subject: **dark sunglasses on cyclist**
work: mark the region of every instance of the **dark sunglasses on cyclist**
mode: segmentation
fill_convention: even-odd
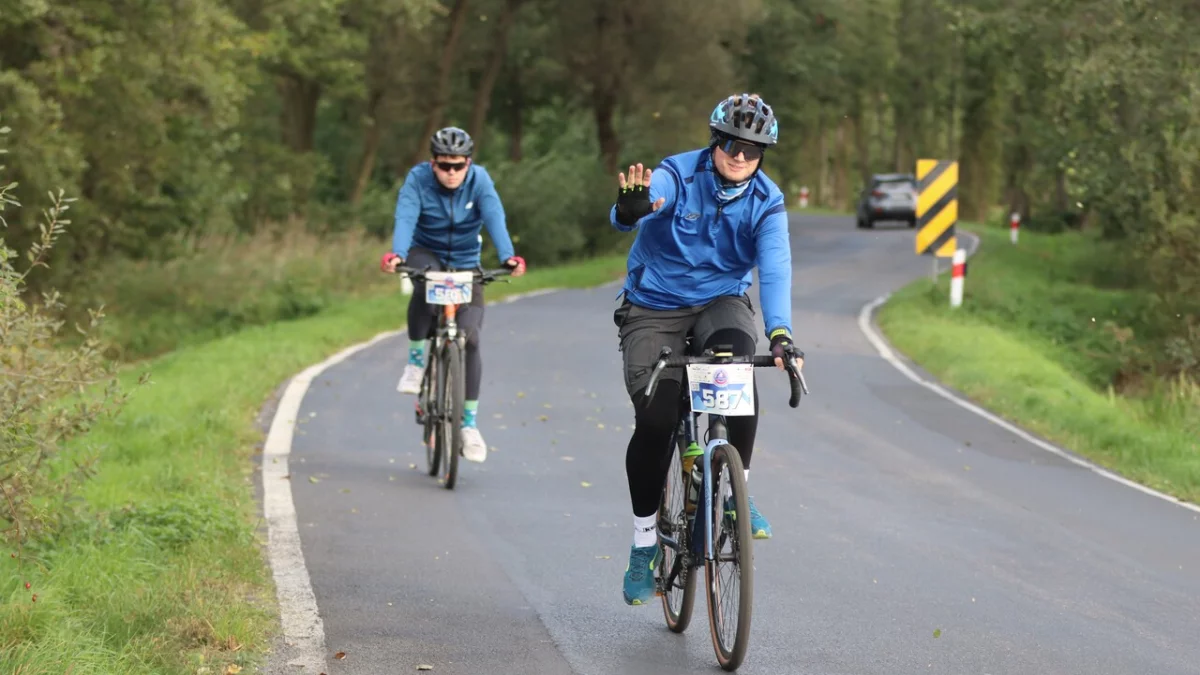
[[[451,162],[439,161],[435,165],[443,171],[453,173],[461,170],[465,170],[467,166],[467,162]]]
[[[760,145],[735,139],[727,136],[721,136],[718,143],[719,146],[724,152],[732,157],[736,157],[740,153],[744,154],[745,161],[755,161],[763,156],[764,147]]]

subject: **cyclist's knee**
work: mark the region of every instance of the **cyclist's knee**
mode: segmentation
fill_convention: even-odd
[[[727,345],[732,346],[732,350],[735,355],[742,356],[754,355],[756,348],[755,339],[753,335],[740,328],[723,328],[713,332],[705,341],[704,347],[708,348],[717,345]]]

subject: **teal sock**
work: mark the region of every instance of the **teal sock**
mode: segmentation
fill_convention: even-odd
[[[409,354],[409,364],[424,368],[425,340],[420,341],[410,341]]]
[[[463,427],[476,428],[476,417],[478,405],[478,401],[464,401],[464,410]]]

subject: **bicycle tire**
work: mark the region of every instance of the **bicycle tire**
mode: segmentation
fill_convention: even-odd
[[[734,503],[733,538],[733,557],[738,567],[736,579],[738,590],[737,624],[731,646],[726,644],[719,626],[725,621],[718,618],[720,611],[719,596],[723,595],[718,576],[717,560],[705,560],[706,591],[711,635],[718,663],[724,671],[735,671],[743,662],[749,643],[753,594],[753,554],[749,515],[748,493],[741,459],[734,445],[720,444],[714,449],[711,461],[712,479],[711,484],[714,491],[712,519],[709,526],[713,531],[714,555],[721,556],[717,539],[720,530],[717,525],[724,520],[724,498],[720,495],[719,480],[723,467],[728,467],[732,495]]]
[[[451,341],[445,345],[444,362],[441,370],[440,413],[439,419],[441,426],[439,430],[441,453],[443,464],[443,487],[449,490],[454,488],[457,478],[457,472],[463,443],[461,430],[465,395],[465,381],[463,369],[461,348],[457,341]]]
[[[659,508],[658,517],[660,531],[667,531],[674,535],[680,549],[686,552],[689,546],[688,537],[690,530],[684,509],[687,485],[682,469],[681,454],[687,450],[677,430],[672,442],[671,458]],[[668,629],[676,633],[683,633],[690,623],[694,606],[696,569],[684,564],[675,580],[678,584],[682,577],[682,591],[673,599],[672,589],[667,589],[661,594],[664,616]],[[665,583],[680,557],[675,550],[660,541],[661,562],[656,571],[661,583]],[[673,499],[672,494],[678,494],[678,499]]]
[[[437,423],[439,408],[438,366],[438,360],[434,351],[430,349],[430,358],[422,382],[420,398],[425,407],[423,421],[423,439],[426,450],[429,477],[437,476],[440,466],[440,450],[437,445]]]

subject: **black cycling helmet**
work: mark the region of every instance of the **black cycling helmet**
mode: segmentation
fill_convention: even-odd
[[[714,140],[720,135],[765,146],[776,145],[778,138],[778,122],[771,107],[756,95],[743,93],[730,96],[717,104],[710,117],[710,127]]]
[[[430,142],[431,155],[436,156],[472,156],[474,145],[469,134],[463,129],[456,127],[446,127],[434,133]]]

